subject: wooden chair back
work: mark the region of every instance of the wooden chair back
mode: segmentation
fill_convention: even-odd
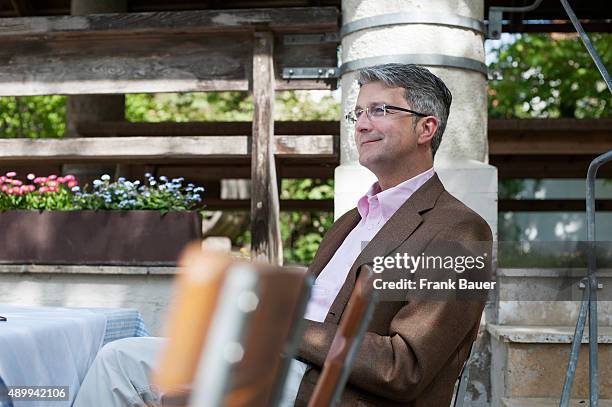
[[[312,282],[302,269],[234,261],[229,256],[212,252],[203,252],[199,246],[188,248],[180,262],[184,270],[177,280],[174,298],[169,314],[166,332],[170,339],[163,353],[155,381],[158,388],[165,393],[163,406],[199,406],[258,407],[275,405],[284,384],[289,361],[293,355],[300,337],[301,324]]]
[[[340,321],[336,334],[324,363],[322,371],[307,407],[324,407],[335,406],[339,401],[349,376],[354,357],[361,343],[373,313],[378,296],[373,287],[374,274],[369,266],[363,265],[361,269],[354,289]]]

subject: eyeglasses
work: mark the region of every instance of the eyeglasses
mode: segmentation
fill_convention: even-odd
[[[411,115],[422,117],[430,116],[429,115],[404,108],[385,104],[380,105],[376,105],[365,108],[358,108],[353,111],[351,111],[345,115],[346,121],[350,124],[355,124],[365,111],[368,118],[372,121],[376,121],[381,119],[387,116],[388,112],[393,110],[411,113]]]

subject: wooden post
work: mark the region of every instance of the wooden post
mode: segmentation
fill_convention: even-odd
[[[91,94],[89,95],[75,95],[67,97],[65,137],[81,137],[76,128],[78,121],[123,121],[125,112],[125,95],[101,95]],[[71,15],[84,15],[100,13],[127,12],[127,0],[71,0]],[[64,174],[71,173],[76,175],[80,185],[84,186],[105,173],[115,176],[119,167],[114,164],[96,165],[65,164],[62,170]]]
[[[282,265],[282,245],[280,237],[279,220],[279,205],[274,152],[274,130],[273,109],[275,84],[273,64],[273,35],[269,32],[255,32],[253,59],[253,97],[254,109],[252,135],[252,148],[251,171],[252,186],[251,209],[251,255],[252,259],[267,261],[275,265]]]

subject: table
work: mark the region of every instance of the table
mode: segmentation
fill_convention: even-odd
[[[97,308],[71,308],[29,307],[0,304],[0,315],[7,317],[7,322],[0,322],[0,393],[3,383],[7,386],[68,386],[68,401],[13,401],[12,405],[16,407],[71,406],[88,369],[93,361],[99,349],[106,343],[123,338],[149,335],[141,316],[136,309]],[[0,407],[10,406],[10,402],[0,401]]]

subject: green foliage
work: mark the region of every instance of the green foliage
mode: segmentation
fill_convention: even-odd
[[[280,216],[281,224],[281,236],[283,243],[285,263],[309,264],[312,260],[318,248],[323,236],[333,222],[333,212],[282,212]],[[282,184],[281,199],[333,199],[333,180],[307,179],[283,179]]]
[[[197,93],[137,94],[126,95],[126,120],[136,122],[151,122],[174,121],[178,122],[201,121],[251,121],[253,113],[252,96],[245,92],[213,92],[209,93]],[[275,120],[339,120],[340,114],[340,106],[327,91],[283,91],[276,92],[274,110]]]
[[[126,95],[126,120],[136,122],[159,122],[168,121],[179,122],[202,121],[250,121],[253,113],[252,98],[245,92],[214,92],[212,93],[189,93],[141,94],[132,94]]]
[[[7,138],[56,138],[63,137],[65,126],[65,121],[66,97],[57,95],[47,96],[7,97],[0,97],[0,137]]]
[[[612,113],[610,94],[594,63],[576,34],[523,34],[513,43],[504,45],[496,51],[497,61],[489,66],[490,71],[500,77],[489,82],[489,116],[493,118],[555,118],[562,117],[591,118],[610,117]],[[612,66],[612,35],[606,34],[590,33],[589,35],[605,66]]]

